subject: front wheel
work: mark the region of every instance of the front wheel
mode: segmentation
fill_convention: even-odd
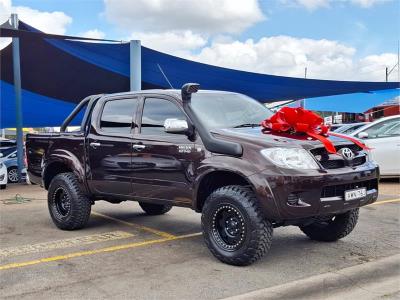
[[[261,258],[269,249],[271,245],[273,229],[272,224],[263,216],[257,200],[252,190],[246,187],[233,185],[220,188],[213,192],[207,199],[204,205],[202,215],[202,229],[205,242],[212,254],[221,261],[228,264],[242,266],[249,265]]]
[[[19,182],[18,168],[14,167],[12,167],[8,169],[8,181],[11,183],[15,183]]]
[[[48,191],[48,208],[53,221],[58,228],[65,230],[74,230],[83,228],[88,222],[91,210],[91,203],[87,196],[80,189],[76,176],[72,173],[61,173],[54,177],[50,184]]]
[[[333,216],[319,218],[311,224],[306,226],[300,226],[301,231],[307,235],[310,239],[318,241],[331,242],[336,241],[346,236],[352,232],[356,225],[358,220],[359,212],[359,208],[350,210],[345,213]]]

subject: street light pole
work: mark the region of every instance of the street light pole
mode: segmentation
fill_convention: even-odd
[[[18,172],[18,176],[20,183],[22,180],[22,169],[24,168],[23,137],[23,131],[22,129],[23,125],[21,91],[21,81],[20,60],[20,56],[19,37],[13,37],[12,40],[13,66],[13,72],[14,86],[15,96],[16,118],[16,124],[17,146],[17,156]],[[11,14],[11,24],[14,28],[18,30],[18,14]]]

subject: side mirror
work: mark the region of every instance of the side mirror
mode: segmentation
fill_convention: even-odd
[[[164,123],[164,131],[168,133],[172,133],[181,134],[186,133],[188,130],[188,125],[186,120],[182,120],[170,118],[171,119],[166,119]]]
[[[357,134],[357,137],[361,139],[365,139],[368,138],[368,133],[366,132],[361,132]]]

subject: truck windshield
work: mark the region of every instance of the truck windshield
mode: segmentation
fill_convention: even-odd
[[[198,93],[196,94],[192,94],[192,108],[196,114],[200,119],[205,127],[209,129],[224,128],[253,127],[258,126],[261,122],[272,115],[272,112],[259,102],[249,97],[239,94],[219,93]]]

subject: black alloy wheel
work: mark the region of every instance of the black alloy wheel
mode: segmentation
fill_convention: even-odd
[[[202,210],[202,227],[204,239],[207,246],[213,255],[221,261],[228,264],[241,266],[250,265],[259,259],[267,253],[271,245],[273,229],[271,222],[265,218],[255,195],[250,187],[233,185],[222,187],[212,192],[207,198]]]
[[[245,223],[243,217],[237,208],[230,204],[226,203],[219,207],[215,212],[212,219],[212,236],[216,243],[223,249],[227,251],[234,251],[239,248],[244,239],[245,235]]]
[[[54,203],[58,214],[63,217],[67,216],[70,211],[71,206],[71,202],[68,194],[63,187],[59,187],[54,193],[53,197],[54,199]]]
[[[62,173],[55,176],[51,182],[48,191],[48,208],[53,221],[58,228],[65,230],[74,230],[84,228],[88,221],[90,216],[92,202],[81,188],[77,178],[73,173]]]

